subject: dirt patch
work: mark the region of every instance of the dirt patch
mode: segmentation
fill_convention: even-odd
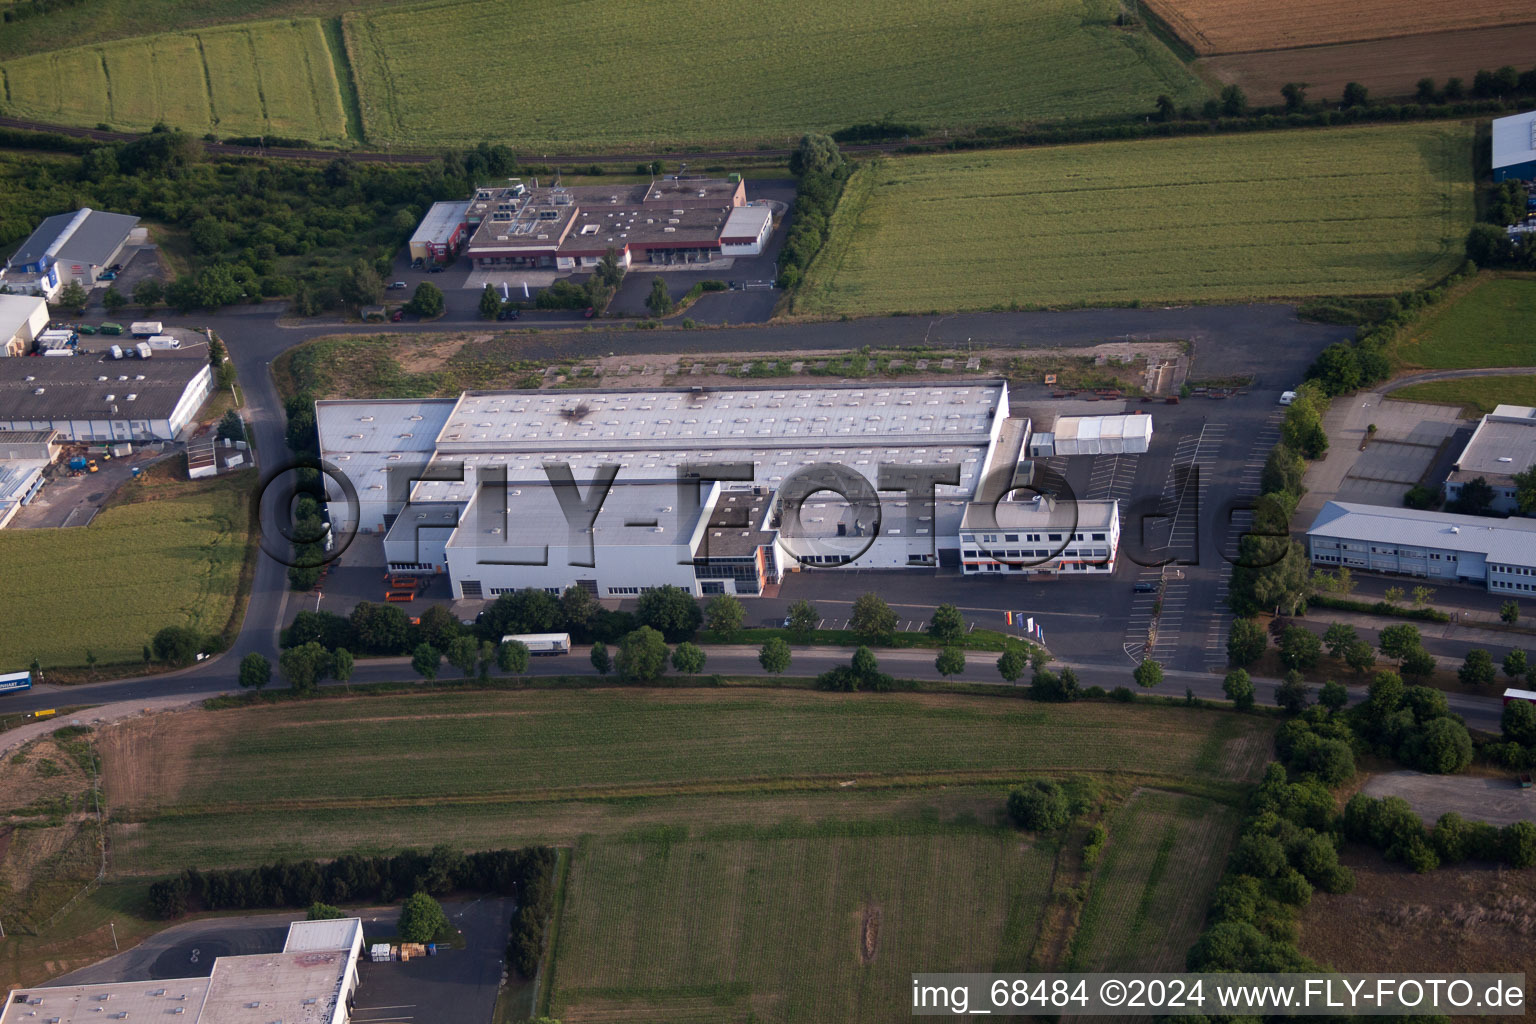
[[[459,335],[436,336],[428,335],[397,336],[396,358],[402,369],[414,373],[429,372],[441,369],[468,343],[482,344],[490,341],[494,336],[488,334],[475,336]]]
[[[1210,57],[1197,61],[1195,67],[1224,84],[1238,84],[1255,104],[1276,104],[1282,101],[1281,88],[1288,82],[1307,82],[1309,100],[1338,100],[1347,82],[1360,82],[1376,96],[1412,96],[1418,79],[1429,76],[1441,84],[1449,77],[1459,77],[1469,84],[1477,71],[1505,65],[1525,66],[1536,47],[1536,23],[1510,27],[1477,29],[1372,41]]]
[[[880,931],[882,920],[882,909],[876,904],[870,903],[863,909],[859,931],[859,951],[862,962],[867,965],[874,962],[878,953]]]
[[[116,812],[130,807],[141,812],[176,802],[194,768],[193,747],[210,740],[216,741],[224,731],[238,726],[238,718],[197,711],[183,711],[150,715],[108,726],[97,734],[96,747],[102,758],[102,772],[107,804]]]
[[[1470,775],[1440,776],[1403,770],[1388,772],[1372,777],[1362,788],[1362,792],[1373,797],[1398,796],[1404,798],[1430,826],[1443,814],[1454,811],[1468,819],[1484,821],[1500,826],[1523,820],[1536,822],[1536,789],[1522,790],[1511,775],[1481,776]]]
[[[1255,5],[1248,0],[1149,0],[1147,7],[1199,55],[1237,53],[1431,34],[1533,22],[1529,0],[1481,0],[1471,4],[1448,0],[1424,0],[1408,6],[1388,0],[1359,0],[1349,5],[1330,0],[1292,0],[1287,4]],[[1494,68],[1497,61],[1481,65]]]
[[[89,787],[89,780],[75,760],[50,738],[44,738],[27,745],[0,762],[0,815],[31,805],[35,802],[77,793]]]
[[[1536,873],[1489,865],[1447,867],[1419,876],[1400,864],[1387,864],[1376,851],[1351,847],[1342,860],[1356,872],[1355,890],[1339,896],[1318,892],[1301,914],[1301,950],[1311,958],[1340,971],[1418,973],[1536,971],[1536,948],[1529,940],[1536,927]],[[1524,1019],[1486,1017],[1479,1020]]]

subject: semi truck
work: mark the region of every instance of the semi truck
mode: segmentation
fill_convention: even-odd
[[[28,690],[32,687],[31,673],[27,671],[4,674],[0,674],[0,694]]]
[[[162,334],[162,322],[133,322],[130,327],[130,333],[136,338],[148,338]]]
[[[529,651],[531,655],[558,655],[569,654],[571,647],[571,638],[569,633],[545,633],[539,634],[505,635],[502,639],[503,644],[513,641],[521,642]]]

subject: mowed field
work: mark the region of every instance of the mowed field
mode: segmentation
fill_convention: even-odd
[[[1395,363],[1402,368],[1450,369],[1480,367],[1536,367],[1536,335],[1531,326],[1536,323],[1536,278],[1496,278],[1484,275],[1469,290],[1423,317],[1408,336],[1397,343],[1394,352]]]
[[[103,123],[119,129],[147,129],[159,122],[201,133],[212,131],[222,135],[273,134],[332,142],[346,139],[346,121],[335,62],[319,19],[259,22],[129,39],[14,58],[0,63],[7,114],[65,124],[88,125]]]
[[[165,485],[128,486],[128,502],[102,510],[87,527],[0,531],[0,562],[7,568],[6,625],[0,632],[0,664],[24,668],[35,657],[45,667],[85,666],[87,649],[103,664],[140,661],[142,647],[162,627],[182,624],[210,634],[222,631],[232,614],[249,531],[248,481],[242,475],[204,482],[178,482]]]
[[[936,695],[847,696],[796,690],[604,690],[447,693],[312,702],[159,716],[115,726],[101,738],[109,805],[131,823],[113,839],[117,871],[152,872],[187,864],[250,863],[277,852],[285,856],[329,856],[361,845],[374,849],[460,838],[469,847],[571,839],[572,832],[610,831],[682,814],[677,802],[722,796],[826,791],[851,800],[845,814],[858,820],[883,813],[858,807],[857,787],[998,786],[1028,771],[1101,772],[1111,765],[1117,779],[1197,779],[1212,785],[1253,777],[1268,754],[1269,724],[1236,716],[1092,703],[1047,708],[1019,701]],[[595,801],[646,801],[659,819],[606,813]],[[784,809],[747,818],[755,822],[808,813]],[[742,820],[727,800],[721,820]]]
[[[1175,971],[1183,968],[1185,953],[1202,927],[1210,894],[1220,877],[1240,822],[1240,813],[1233,807],[1197,797],[1152,790],[1139,790],[1112,819],[1109,838],[1096,869],[1074,941],[1072,969],[1091,971]]]
[[[1232,300],[1394,292],[1434,280],[1463,262],[1463,241],[1473,219],[1471,127],[1437,124],[1173,139],[884,159],[868,162],[851,177],[833,223],[832,237],[810,268],[795,306],[796,312],[857,314],[1138,301]]]
[[[1007,829],[944,834],[814,835],[704,841],[660,835],[580,844],[575,852],[561,925],[551,1013],[566,1023],[629,1022],[890,1022],[909,1014],[912,971],[1024,971],[1049,892],[1055,845],[1029,842]]]
[[[920,0],[871,0],[833,5],[804,0],[763,0],[747,9],[694,0],[663,5],[613,0],[578,0],[556,5],[529,5],[508,0],[453,1],[350,12],[342,20],[369,144],[467,144],[489,139],[540,152],[602,151],[633,144],[789,144],[806,131],[834,129],[887,117],[929,129],[1149,111],[1164,92],[1182,103],[1204,99],[1204,88],[1153,36],[1111,24],[1119,6],[1111,0],[957,0],[937,8]],[[463,52],[468,39],[474,42],[460,73],[442,74],[443,55]]]
[[[1361,0],[1345,5],[1328,0],[1292,0],[1286,4],[1256,5],[1248,0],[1147,0],[1146,6],[1199,55],[1259,51],[1536,22],[1536,10],[1525,0],[1476,0],[1470,3],[1454,0],[1421,0],[1407,5],[1386,0]]]
[[[1499,404],[1536,406],[1536,376],[1505,376],[1501,375],[1444,381],[1433,381],[1413,385],[1393,391],[1390,396],[1394,400],[1435,403],[1461,406],[1468,418],[1490,413]]]

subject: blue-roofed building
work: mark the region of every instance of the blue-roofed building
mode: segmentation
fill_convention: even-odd
[[[39,294],[52,301],[64,286],[75,280],[88,290],[97,283],[100,274],[117,262],[139,220],[136,216],[83,209],[46,218],[22,244],[0,273],[0,282],[17,291]]]

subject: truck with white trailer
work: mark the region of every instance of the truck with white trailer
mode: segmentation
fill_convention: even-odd
[[[133,322],[130,327],[130,332],[134,338],[148,338],[163,334],[163,326],[161,322]]]
[[[504,635],[501,642],[505,644],[514,641],[522,643],[529,651],[531,655],[561,655],[571,653],[571,637],[569,633],[544,633],[538,634]]]

